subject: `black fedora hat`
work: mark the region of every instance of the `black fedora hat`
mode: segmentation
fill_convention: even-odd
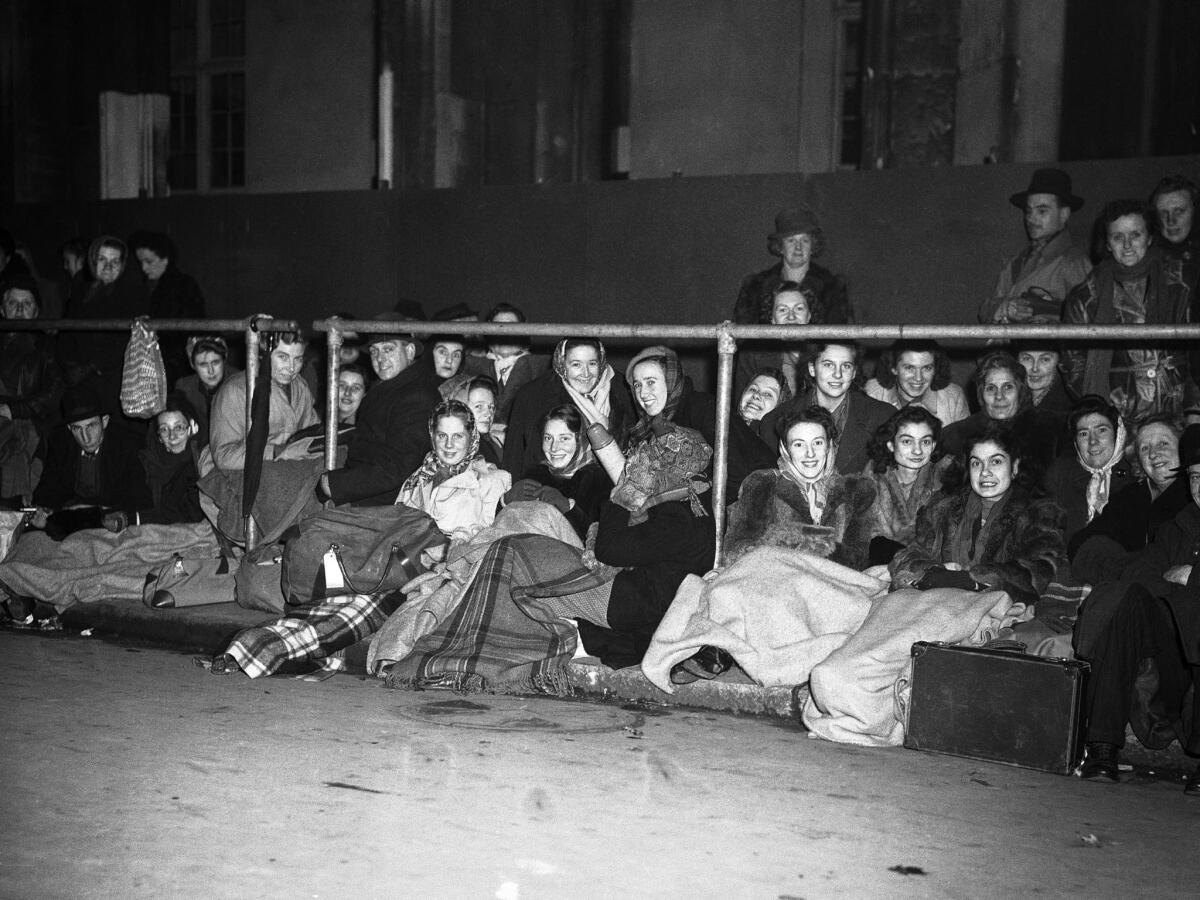
[[[1011,195],[1010,203],[1020,209],[1024,210],[1027,197],[1032,194],[1050,194],[1056,196],[1062,204],[1067,205],[1072,211],[1076,211],[1084,205],[1084,200],[1073,194],[1071,178],[1064,170],[1049,168],[1035,170],[1028,188],[1024,191]]]
[[[100,416],[108,415],[109,411],[104,408],[96,391],[90,385],[82,384],[68,389],[64,394],[62,401],[63,420],[67,425]]]

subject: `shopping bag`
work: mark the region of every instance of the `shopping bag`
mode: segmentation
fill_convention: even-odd
[[[167,383],[165,368],[155,333],[146,328],[144,318],[134,319],[131,331],[131,336],[125,352],[120,397],[123,412],[128,416],[145,419],[151,418],[166,407]]]

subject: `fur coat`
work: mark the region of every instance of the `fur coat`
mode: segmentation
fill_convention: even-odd
[[[769,546],[800,550],[861,571],[868,563],[872,520],[867,514],[875,499],[875,485],[859,476],[832,475],[829,481],[821,525],[814,524],[804,495],[799,486],[775,469],[754,471],[742,483],[738,501],[729,507],[728,524],[723,545],[726,564],[758,547]]]
[[[1035,499],[1015,486],[994,527],[989,526],[986,542],[978,558],[980,562],[969,569],[974,580],[1007,591],[1014,601],[1032,605],[1037,601],[1066,559],[1061,510],[1051,499]],[[952,557],[956,534],[964,522],[969,488],[931,501],[918,515],[915,541],[896,555],[890,566],[894,589],[911,586],[920,581],[929,568],[953,562],[965,563]]]

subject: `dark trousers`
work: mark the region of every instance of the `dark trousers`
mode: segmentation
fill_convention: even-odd
[[[1168,605],[1135,583],[1130,586],[1096,643],[1088,689],[1089,722],[1087,740],[1123,746],[1134,697],[1134,686],[1142,660],[1153,658],[1159,678],[1154,707],[1173,722],[1179,721],[1188,688],[1200,684],[1200,668],[1189,666],[1183,656],[1178,632]],[[1200,706],[1200,689],[1193,694],[1190,740],[1181,742],[1189,753],[1200,753],[1200,722],[1195,718]]]

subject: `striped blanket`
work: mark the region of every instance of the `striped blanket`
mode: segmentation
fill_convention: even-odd
[[[389,687],[444,688],[465,692],[493,691],[570,694],[564,671],[576,648],[576,631],[570,621],[603,602],[611,586],[611,577],[588,571],[578,548],[542,535],[524,534],[499,539],[489,548],[454,614],[416,642],[411,653],[394,665],[386,680]]]

